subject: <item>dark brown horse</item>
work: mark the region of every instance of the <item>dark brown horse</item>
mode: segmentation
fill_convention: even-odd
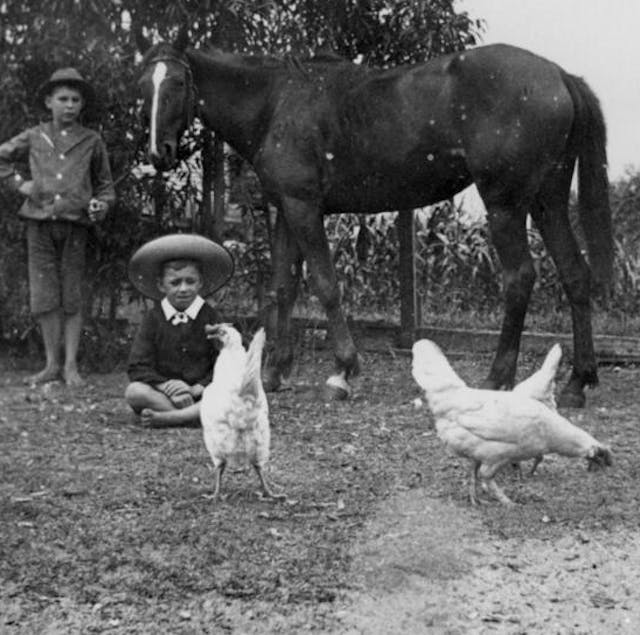
[[[563,405],[584,405],[583,386],[597,384],[597,366],[592,343],[590,295],[597,282],[606,287],[612,268],[612,245],[605,142],[605,126],[598,100],[582,79],[572,76],[553,63],[524,50],[504,45],[487,46],[452,54],[425,63],[382,70],[363,67],[331,55],[296,61],[238,55],[215,50],[207,53],[181,45],[159,44],[146,51],[140,83],[150,119],[150,159],[161,170],[174,166],[179,138],[195,114],[253,165],[266,192],[279,209],[273,247],[273,290],[280,301],[268,327],[273,350],[265,376],[266,387],[274,389],[288,372],[293,356],[289,335],[291,311],[296,297],[302,259],[307,261],[314,292],[325,308],[334,342],[337,371],[326,383],[341,392],[348,391],[347,379],[358,370],[357,351],[345,319],[323,223],[325,213],[368,213],[421,207],[448,198],[475,182],[486,207],[493,241],[503,265],[506,309],[497,351],[485,385],[494,388],[513,386],[526,311],[535,276],[527,241],[526,216],[531,214],[555,263],[571,305],[574,336],[573,372],[560,397]],[[580,220],[588,248],[589,267],[575,239],[568,216],[569,191],[576,160],[578,164]]]

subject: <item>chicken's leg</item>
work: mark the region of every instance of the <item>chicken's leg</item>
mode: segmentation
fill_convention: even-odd
[[[473,506],[477,506],[482,502],[477,496],[477,479],[478,471],[480,467],[481,463],[478,461],[472,460],[471,463],[470,478],[469,489],[469,493],[470,501]]]
[[[514,503],[503,491],[497,484],[494,479],[497,472],[508,462],[508,460],[492,464],[482,464],[479,469],[478,476],[483,483],[500,502],[505,505],[514,505]]]
[[[253,466],[259,478],[261,485],[262,491],[265,497],[274,499],[275,500],[286,500],[286,494],[276,494],[272,491],[260,466],[255,463]]]
[[[529,473],[529,476],[533,476],[538,466],[543,459],[543,455],[537,455],[534,459],[534,461]]]
[[[222,461],[215,467],[214,484],[214,490],[212,496],[213,500],[217,500],[219,495],[221,479],[226,466],[226,461]]]

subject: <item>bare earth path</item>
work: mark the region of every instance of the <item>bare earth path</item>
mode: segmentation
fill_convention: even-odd
[[[560,540],[490,540],[481,521],[481,510],[461,509],[458,505],[428,498],[423,490],[409,490],[387,501],[367,527],[354,550],[354,570],[364,589],[351,597],[352,602],[340,613],[346,632],[361,633],[637,633],[640,626],[640,532],[625,530],[587,535],[580,531],[570,532]]]

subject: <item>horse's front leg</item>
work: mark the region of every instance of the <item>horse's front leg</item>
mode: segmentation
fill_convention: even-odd
[[[284,378],[290,374],[293,358],[293,349],[291,333],[291,315],[297,295],[301,271],[302,257],[297,243],[291,233],[280,210],[277,214],[272,247],[272,279],[269,308],[266,320],[267,333],[269,342],[262,377],[265,391],[274,391],[280,387]]]
[[[526,236],[525,215],[501,206],[487,205],[489,223],[493,242],[503,267],[505,312],[495,357],[484,387],[492,389],[512,388],[515,380],[517,360],[528,303],[535,280],[535,274]]]
[[[283,200],[283,208],[289,228],[296,240],[309,269],[312,291],[318,298],[326,313],[330,334],[333,340],[335,356],[336,372],[326,381],[326,393],[329,398],[346,399],[350,393],[349,378],[359,372],[359,362],[356,348],[341,306],[341,299],[336,276],[324,227],[322,211],[318,205],[290,197]]]

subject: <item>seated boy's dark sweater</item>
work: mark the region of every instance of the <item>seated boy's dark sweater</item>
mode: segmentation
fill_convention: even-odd
[[[218,353],[214,341],[206,339],[205,324],[215,324],[222,321],[220,313],[205,302],[194,321],[190,319],[185,323],[174,325],[166,319],[159,302],[145,314],[130,351],[127,373],[130,381],[140,381],[154,386],[170,379],[180,379],[191,385],[198,383],[204,386],[210,383],[215,362]]]

